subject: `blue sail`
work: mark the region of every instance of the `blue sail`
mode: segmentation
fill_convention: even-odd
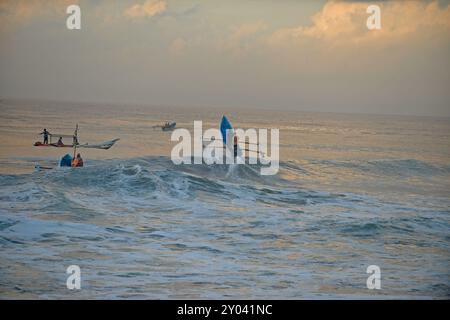
[[[225,115],[224,117],[223,115],[222,121],[221,119],[220,129],[222,136],[224,144],[226,144],[227,135],[226,131],[229,130],[233,129],[233,128],[230,122]]]

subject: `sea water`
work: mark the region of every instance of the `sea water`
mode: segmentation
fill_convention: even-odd
[[[450,298],[450,118],[440,118],[322,113],[234,108],[106,105],[33,101],[2,101],[0,107],[0,298],[179,299],[290,299],[313,298],[337,299],[370,298]],[[203,120],[203,128],[217,128],[224,113],[237,128],[276,128],[280,130],[280,170],[276,176],[261,176],[257,165],[174,165],[169,156],[175,142],[170,142],[170,133],[155,127],[169,121],[177,121],[177,127],[192,129],[194,120]],[[72,134],[78,122],[80,143],[92,143],[121,138],[110,150],[79,149],[85,161],[85,168],[60,168],[36,171],[34,165],[56,167],[60,158],[72,149],[32,147],[44,127],[57,134]],[[70,290],[66,287],[67,267],[78,265],[81,271],[81,290]],[[369,290],[366,284],[369,265],[378,265],[381,271],[381,289]]]

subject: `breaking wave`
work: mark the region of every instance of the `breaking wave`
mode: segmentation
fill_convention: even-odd
[[[386,268],[402,265],[402,274],[415,271],[416,266],[409,261],[435,261],[435,271],[427,275],[429,286],[422,287],[420,277],[405,284],[394,277],[383,286],[402,287],[402,292],[389,291],[392,296],[401,297],[419,293],[423,296],[449,297],[448,285],[441,283],[448,261],[444,253],[449,251],[449,199],[434,199],[432,205],[427,202],[411,202],[409,198],[387,201],[368,194],[339,190],[325,191],[307,186],[304,181],[323,178],[329,168],[350,170],[355,174],[416,176],[429,175],[447,175],[450,169],[412,160],[282,162],[277,176],[260,176],[259,165],[175,165],[166,157],[147,157],[126,160],[91,160],[82,168],[58,168],[17,175],[0,175],[0,234],[1,258],[4,266],[33,266],[33,272],[46,272],[51,265],[81,264],[90,279],[80,293],[80,298],[122,298],[223,298],[231,295],[235,298],[282,298],[320,297],[324,292],[329,296],[339,296],[341,285],[337,283],[326,289],[303,291],[297,288],[319,270],[333,274],[338,270],[354,283],[360,282],[361,264],[380,263]],[[69,297],[64,289],[51,285],[62,281],[55,272],[39,283],[39,290],[26,283],[5,267],[0,278],[2,297],[25,297],[43,291],[45,297]],[[368,294],[351,285],[348,290],[358,297]],[[245,289],[255,281],[259,283],[248,297]],[[269,289],[280,286],[285,289],[274,292]],[[22,269],[17,274],[28,274],[30,270]]]

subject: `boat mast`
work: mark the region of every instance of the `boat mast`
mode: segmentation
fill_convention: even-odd
[[[76,153],[78,141],[78,124],[76,124],[76,128],[74,133],[73,146],[74,149],[73,154],[73,161],[76,157]]]

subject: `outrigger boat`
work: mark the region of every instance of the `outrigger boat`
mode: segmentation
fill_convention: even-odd
[[[176,122],[166,122],[162,125],[155,125],[151,127],[154,129],[161,129],[163,131],[170,131],[174,130],[176,126]]]
[[[175,129],[175,126],[178,124],[175,122],[167,122],[161,127],[162,131],[169,131]]]
[[[77,148],[90,148],[107,150],[111,148],[119,140],[118,138],[108,141],[96,144],[90,144],[86,143],[84,144],[80,144],[78,138],[78,123],[73,135],[60,135],[47,133],[50,138],[50,144],[45,144],[40,142],[36,142],[33,146],[42,147],[46,147],[50,146],[55,147],[69,147],[73,148],[73,158],[70,154],[66,154],[60,161],[60,167],[68,167],[81,166],[83,165],[75,165],[74,162],[76,160],[76,154]],[[60,142],[59,140],[58,143],[51,143],[51,136],[56,136],[60,138],[64,137],[67,138],[72,138],[72,145],[67,145]],[[42,169],[51,169],[53,168],[36,165],[35,164],[35,168],[39,170]]]
[[[212,139],[201,139],[205,142],[222,141],[223,145],[222,148],[226,149],[230,146],[227,143],[227,141],[232,139],[233,140],[232,146],[230,150],[235,157],[244,157],[244,151],[251,152],[256,152],[263,156],[265,156],[264,152],[260,150],[249,150],[249,145],[255,145],[259,149],[259,143],[255,143],[248,141],[244,141],[243,143],[245,147],[244,149],[241,148],[238,142],[237,136],[235,134],[235,130],[232,125],[228,118],[224,115],[221,120],[219,128],[222,138],[222,139],[218,138]]]
[[[166,122],[162,127],[161,125],[161,129],[164,131],[167,131],[174,130],[176,126],[176,122]]]
[[[76,132],[74,135],[52,134],[48,134],[50,138],[50,143],[46,144],[39,141],[35,142],[33,146],[40,147],[49,147],[68,148],[72,148],[76,147],[81,148],[91,148],[108,150],[110,148],[119,140],[118,138],[100,143],[96,144],[89,144],[87,143],[83,144],[79,144],[77,135],[78,125],[77,126]],[[66,138],[73,139],[72,144],[52,143],[52,137]]]

